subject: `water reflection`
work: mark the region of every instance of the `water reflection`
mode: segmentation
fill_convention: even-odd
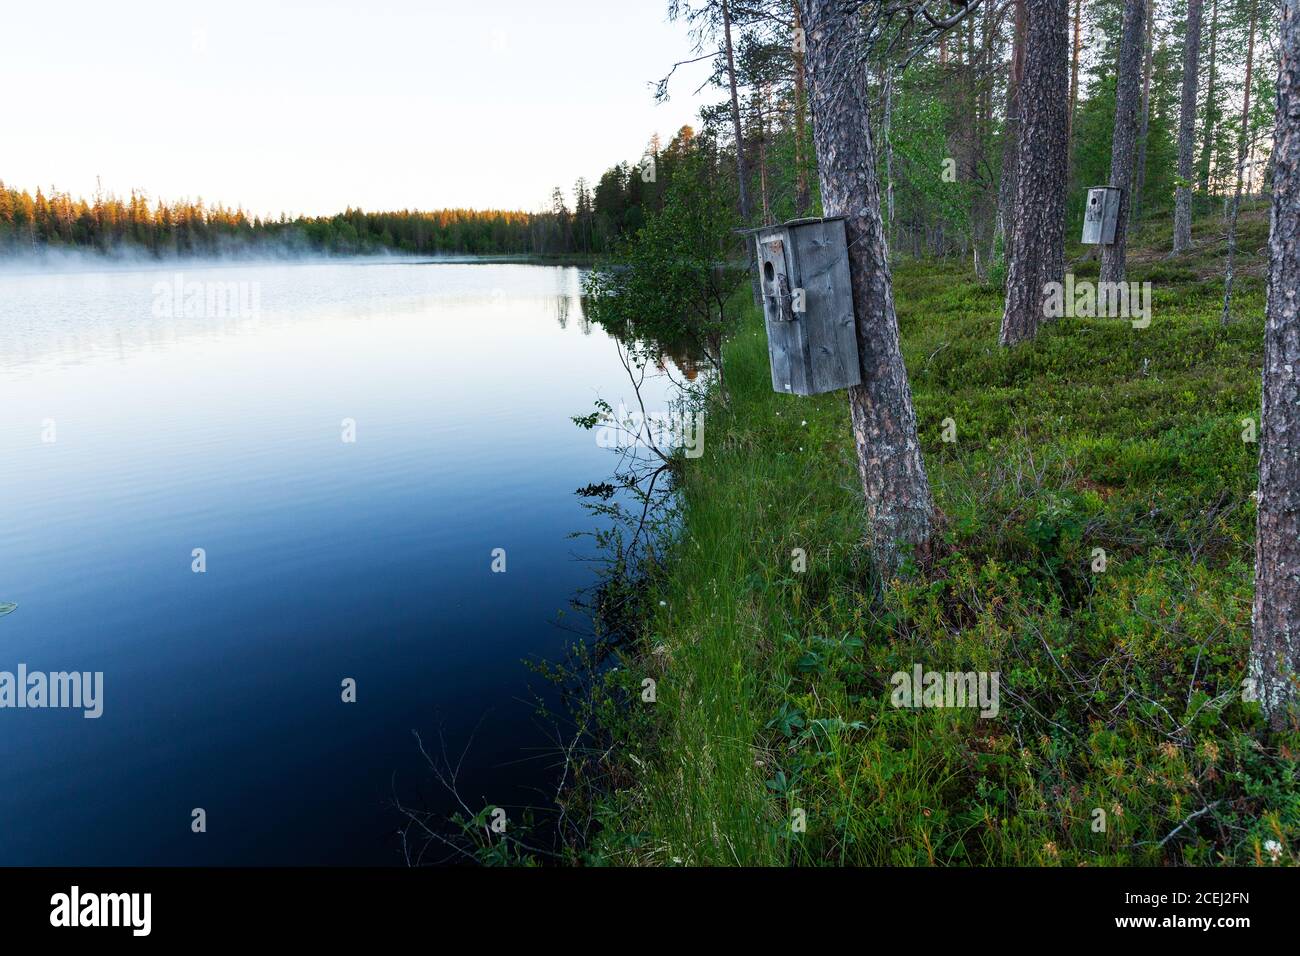
[[[536,802],[551,785],[553,739],[534,721],[534,676],[522,659],[560,657],[573,635],[553,625],[574,594],[591,585],[595,547],[570,535],[593,524],[573,490],[610,471],[610,454],[570,421],[600,397],[615,405],[635,401],[614,339],[585,319],[577,269],[520,265],[327,264],[184,268],[187,279],[258,282],[260,309],[255,319],[153,315],[154,286],[176,270],[0,277],[0,584],[19,610],[0,621],[0,669],[104,671],[104,715],[93,722],[49,710],[0,712],[0,861],[16,865],[400,863],[391,808],[394,783],[424,779],[412,728],[459,751],[471,740],[462,791],[510,808]],[[645,386],[652,409],[665,407],[674,391],[666,376],[649,376]],[[197,841],[188,828],[196,805],[208,810],[209,833]],[[344,678],[356,680],[357,703],[339,698]],[[206,573],[191,571],[193,548],[206,550]],[[491,570],[497,547],[509,556],[506,574]],[[57,443],[40,440],[46,420],[57,422]],[[341,441],[342,421],[355,421],[357,441]]]

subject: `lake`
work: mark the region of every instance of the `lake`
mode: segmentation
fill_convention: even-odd
[[[440,732],[453,759],[468,745],[460,784],[467,803],[510,808],[545,802],[558,764],[551,731],[534,716],[534,694],[546,688],[523,659],[557,659],[589,624],[568,603],[593,577],[591,544],[570,534],[595,527],[574,489],[610,477],[617,457],[570,421],[600,397],[615,406],[634,397],[613,338],[584,321],[578,269],[555,266],[350,260],[294,264],[168,267],[0,276],[0,598],[19,607],[0,619],[0,671],[102,672],[102,716],[88,720],[79,709],[0,708],[0,863],[30,865],[401,864],[392,798],[437,809],[451,807],[428,773],[411,730],[435,747]],[[646,386],[648,407],[664,407],[673,386],[661,375]],[[207,832],[192,832],[195,809],[203,809]],[[497,548],[505,549],[505,573],[491,569]]]

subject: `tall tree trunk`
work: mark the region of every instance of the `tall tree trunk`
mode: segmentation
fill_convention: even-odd
[[[1266,317],[1257,526],[1253,636],[1248,673],[1261,706],[1275,730],[1288,725],[1288,708],[1300,698],[1300,423],[1300,315],[1300,230],[1295,210],[1300,206],[1300,0],[1284,0],[1282,5],[1281,50],[1277,95],[1270,247],[1270,277]]]
[[[796,216],[807,216],[811,203],[808,172],[804,152],[806,137],[806,120],[807,104],[805,86],[805,56],[802,44],[796,44],[794,51],[795,139],[796,188],[795,203]],[[801,15],[798,0],[792,0],[794,12],[794,28],[796,37],[802,29]]]
[[[1184,253],[1191,245],[1191,183],[1192,179],[1200,44],[1203,0],[1189,0],[1185,40],[1178,140],[1178,183],[1175,199],[1173,250],[1175,254]]]
[[[901,349],[882,219],[874,149],[870,138],[867,72],[862,58],[865,48],[861,18],[840,0],[800,0],[807,41],[808,78],[823,204],[827,215],[845,217],[861,370],[863,384],[849,389],[849,402],[860,475],[864,487],[868,521],[867,537],[878,571],[886,578],[898,574],[910,553],[920,560],[926,556],[932,528],[933,506],[917,434],[915,414]]]
[[[1073,44],[1071,64],[1070,95],[1069,114],[1067,122],[1067,154],[1072,157],[1074,124],[1078,95],[1078,76],[1081,47],[1081,24],[1082,0],[1075,0],[1073,24]]]
[[[1122,190],[1114,242],[1103,247],[1100,275],[1101,281],[1116,283],[1124,281],[1126,253],[1127,225],[1132,196],[1140,98],[1142,55],[1146,0],[1125,0],[1117,85],[1111,168],[1109,184]]]
[[[1212,0],[1210,25],[1208,71],[1205,116],[1203,127],[1203,141],[1199,167],[1199,181],[1200,191],[1204,194],[1209,194],[1209,177],[1212,159],[1213,139],[1218,113],[1216,98],[1217,64],[1216,60],[1218,25],[1218,0]]]
[[[1015,0],[1014,34],[1007,90],[1006,120],[1003,133],[1001,175],[998,202],[998,229],[1004,238],[1004,255],[1009,255],[1015,228],[1014,210],[1017,193],[1020,134],[1020,119],[1019,90],[1022,83],[1024,63],[1024,49],[1026,25],[1025,0]]]
[[[731,0],[721,0],[721,7],[723,18],[724,45],[730,96],[731,111],[735,141],[737,172],[739,183],[739,198],[741,218],[747,225],[750,221],[752,209],[749,191],[748,170],[744,154],[744,142],[738,96],[738,86],[734,62],[732,36],[732,23],[730,9]]]
[[[1043,318],[1043,305],[1046,282],[1063,282],[1064,252],[1065,184],[1068,163],[1065,149],[1068,118],[1068,45],[1069,19],[1068,0],[1036,0],[1028,5],[1023,76],[1019,85],[1020,113],[1019,172],[1008,261],[1006,301],[999,339],[1007,347],[1032,338]]]
[[[1154,0],[1147,0],[1146,19],[1145,61],[1143,69],[1143,84],[1141,102],[1133,201],[1130,211],[1130,224],[1139,221],[1142,194],[1145,183],[1147,144],[1150,118],[1150,92],[1152,77],[1154,30]]]
[[[1251,0],[1248,43],[1241,123],[1238,140],[1237,162],[1235,186],[1228,227],[1228,242],[1224,300],[1221,321],[1225,326],[1229,323],[1235,263],[1236,235],[1247,152],[1249,115],[1258,6],[1258,0]]]

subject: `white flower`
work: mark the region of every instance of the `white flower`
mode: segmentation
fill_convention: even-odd
[[[1281,856],[1282,850],[1282,846],[1278,841],[1272,840],[1267,840],[1263,845],[1264,850],[1268,853],[1271,862],[1277,862]]]

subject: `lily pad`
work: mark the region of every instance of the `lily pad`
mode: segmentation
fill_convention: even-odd
[[[10,602],[0,602],[0,618],[16,610],[18,604]]]

